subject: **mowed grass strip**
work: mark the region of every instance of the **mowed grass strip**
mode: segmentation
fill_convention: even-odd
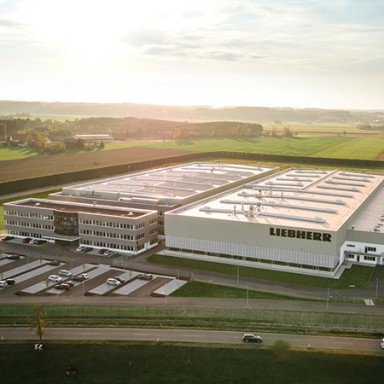
[[[171,294],[172,297],[189,297],[212,298],[242,299],[248,298],[251,299],[274,300],[306,300],[304,299],[298,299],[297,297],[293,297],[257,291],[249,290],[242,288],[237,288],[219,285],[200,282],[190,282]]]
[[[287,384],[302,383],[320,384],[337,383],[382,383],[382,357],[347,354],[329,354],[289,350],[269,349],[256,345],[239,345],[235,347],[211,345],[204,346],[175,345],[164,343],[128,343],[124,342],[80,343],[43,342],[44,351],[34,351],[34,341],[0,345],[0,362],[2,369],[2,383],[25,383],[32,384],[69,382],[84,383],[152,383],[203,384],[218,383],[222,384],[273,383],[283,383]],[[66,375],[68,367],[76,369],[76,374]]]
[[[353,265],[350,269],[346,269],[339,279],[334,279],[311,276],[292,273],[245,267],[240,266],[238,271],[237,266],[189,259],[180,258],[171,256],[166,256],[157,254],[148,258],[149,262],[156,264],[171,266],[175,268],[182,268],[190,270],[201,270],[235,276],[236,277],[238,272],[240,277],[247,277],[264,280],[312,286],[325,288],[340,289],[349,288],[351,284],[357,287],[364,287],[369,281],[375,268],[357,265]]]

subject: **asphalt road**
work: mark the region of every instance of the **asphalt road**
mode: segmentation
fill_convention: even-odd
[[[47,328],[43,340],[121,340],[158,342],[167,341],[171,342],[198,343],[228,344],[235,345],[244,344],[242,341],[243,332],[202,330],[168,329],[110,328]],[[361,351],[377,353],[381,353],[380,340],[376,339],[324,336],[268,333],[258,333],[264,339],[261,345],[272,346],[275,341],[280,340],[284,340],[288,342],[291,347],[315,350],[332,350]],[[1,341],[12,340],[30,340],[36,342],[38,341],[35,331],[28,328],[0,328]],[[259,344],[250,344],[254,347],[259,347]],[[251,330],[249,332],[255,333],[257,332]]]

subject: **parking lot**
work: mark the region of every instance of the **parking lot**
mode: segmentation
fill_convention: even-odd
[[[84,252],[78,249],[63,248],[54,244],[43,243],[39,244],[29,243],[23,243],[21,239],[17,239],[2,245],[0,261],[0,298],[14,295],[26,297],[47,296],[58,297],[62,296],[71,297],[77,296],[150,297],[165,297],[186,283],[186,281],[170,276],[151,274],[140,271],[127,270],[111,266],[110,256],[101,256],[97,250]]]

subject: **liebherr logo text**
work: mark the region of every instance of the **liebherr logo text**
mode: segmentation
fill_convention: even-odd
[[[281,228],[275,228],[271,227],[270,230],[270,236],[288,237],[291,238],[311,240],[327,242],[331,242],[331,234],[327,233],[315,232],[301,230],[297,230]]]

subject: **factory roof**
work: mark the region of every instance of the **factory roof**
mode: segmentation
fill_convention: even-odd
[[[316,229],[337,231],[364,203],[364,209],[370,209],[372,218],[364,225],[361,218],[360,228],[366,230],[374,230],[374,227],[384,213],[384,207],[382,203],[384,197],[383,184],[384,176],[379,174],[332,170],[303,169],[293,168],[214,196],[172,211],[170,214],[182,215],[245,222],[251,222],[276,226],[303,227]]]
[[[75,213],[87,213],[108,216],[114,216],[134,218],[140,217],[153,211],[138,209],[131,209],[115,207],[100,205],[69,202],[65,202],[41,199],[29,198],[30,199],[19,200],[19,201],[7,203],[7,205],[14,205],[32,208],[46,209],[58,212]]]
[[[144,202],[150,204],[172,204],[179,203],[188,198],[220,188],[227,186],[232,188],[240,183],[246,183],[278,168],[275,167],[260,167],[235,164],[203,163],[199,162],[170,167],[159,168],[91,182],[71,186],[63,188],[62,194],[67,195],[137,202]]]

